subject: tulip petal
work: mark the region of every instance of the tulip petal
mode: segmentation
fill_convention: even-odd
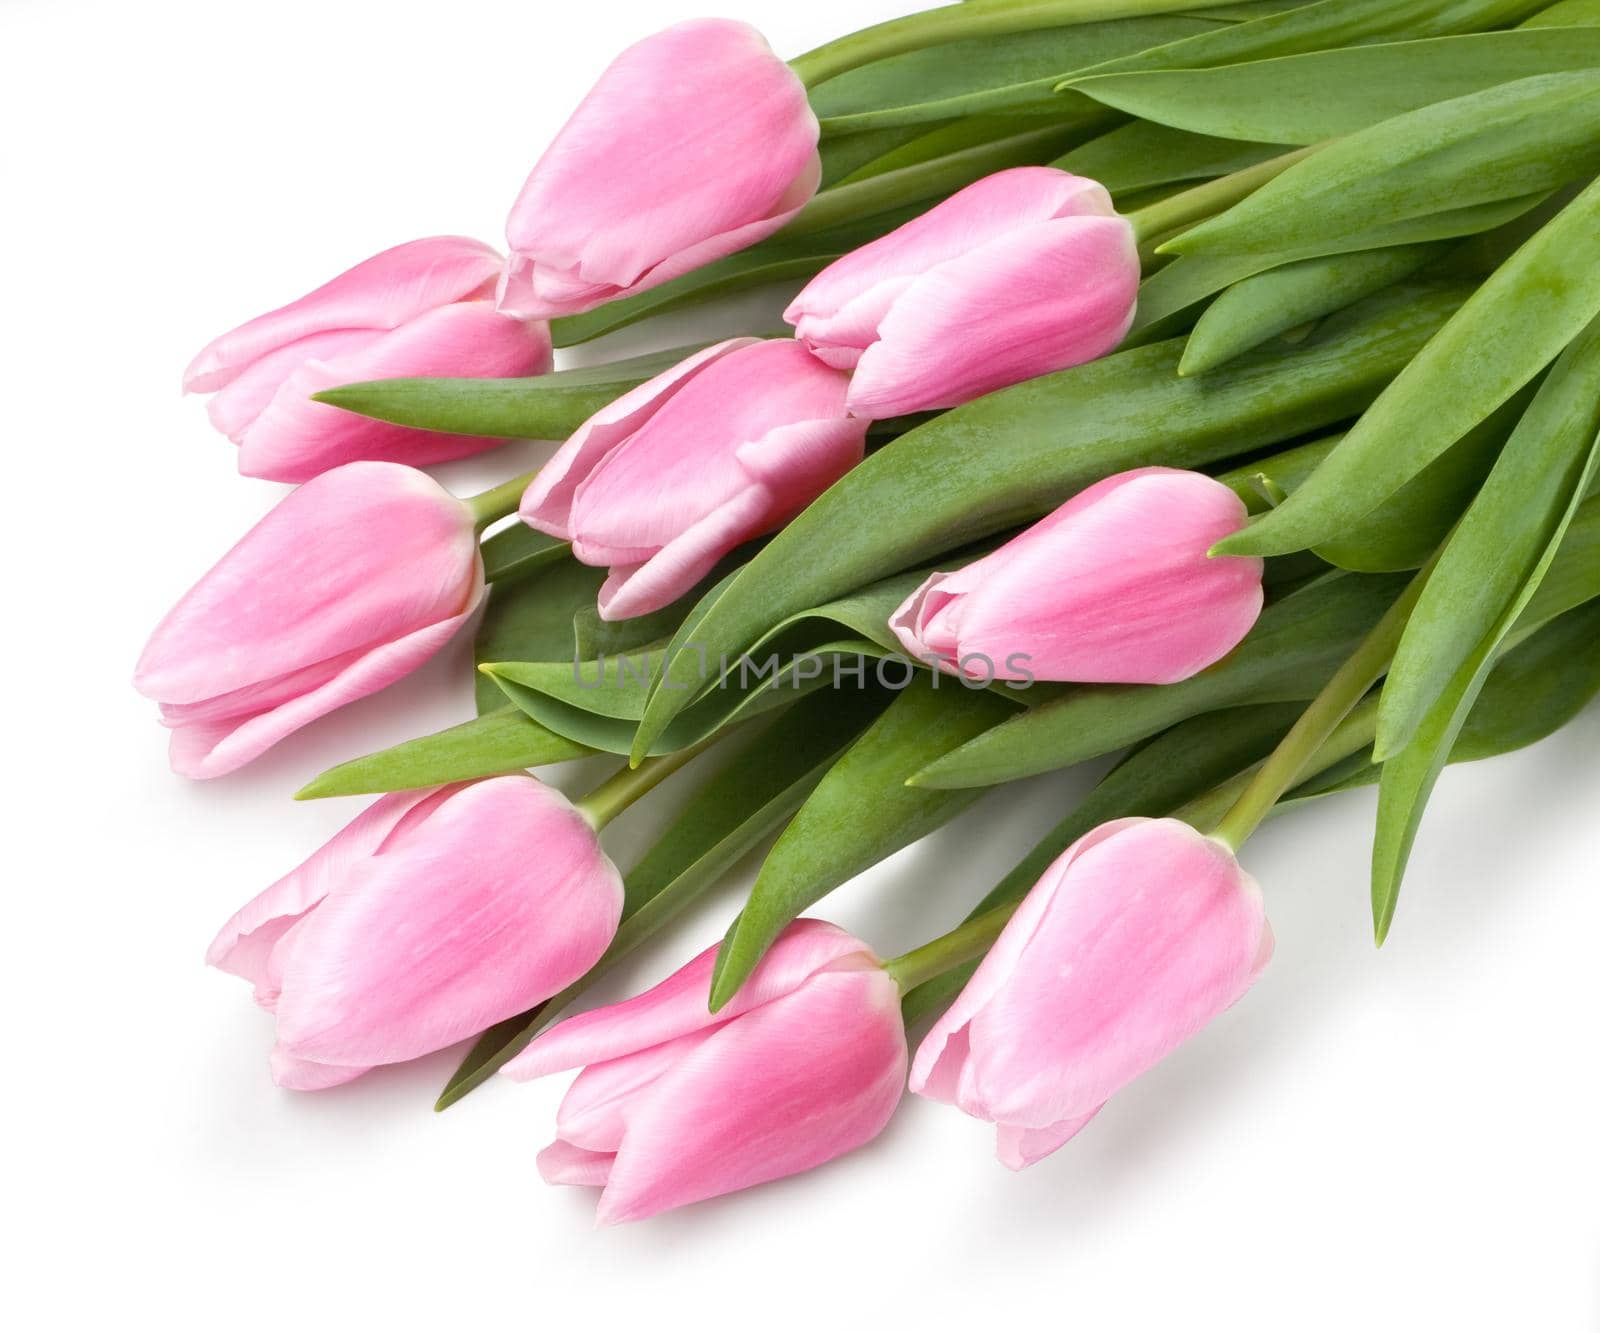
[[[1004,1165],[1014,1171],[1022,1170],[1054,1152],[1072,1138],[1098,1114],[1098,1108],[1086,1115],[1061,1121],[1042,1129],[1036,1129],[1004,1124],[997,1127],[997,1158]]]
[[[608,1180],[614,1154],[595,1152],[576,1147],[559,1139],[540,1152],[537,1157],[537,1168],[547,1184],[603,1187]]]
[[[277,1045],[272,1050],[269,1057],[271,1076],[276,1085],[289,1091],[319,1091],[347,1083],[368,1072],[370,1066],[353,1067],[325,1064],[299,1059]]]
[[[519,515],[530,527],[570,541],[570,513],[577,488],[609,454],[643,426],[655,412],[708,364],[760,340],[755,338],[734,338],[704,348],[616,399],[584,422],[531,481],[519,506]]]
[[[546,373],[553,363],[548,325],[498,314],[488,300],[459,302],[423,312],[395,329],[323,357],[304,360],[285,380],[240,438],[239,468],[246,475],[287,482],[303,482],[326,470],[352,461],[376,459],[424,466],[502,446],[503,440],[400,427],[312,400],[312,394],[344,384],[397,377],[444,376],[463,378],[519,377]]]
[[[852,936],[827,922],[803,918],[789,926],[728,1005],[714,1015],[707,1008],[711,976],[719,946],[712,946],[653,988],[629,1000],[569,1018],[537,1037],[501,1071],[515,1080],[525,1081],[561,1070],[611,1060],[720,1025],[731,1018],[792,992],[815,972],[849,955],[862,953],[864,945]]]
[[[355,1065],[404,1061],[460,1041],[547,998],[584,974],[608,947],[622,910],[621,876],[601,851],[588,821],[560,794],[524,774],[470,783],[345,876],[298,929],[277,1009],[279,1040],[296,1058]]]
[[[507,220],[507,237],[515,257],[500,299],[513,309],[545,317],[582,310],[626,291],[641,290],[771,233],[798,207],[796,183],[814,173],[818,128],[801,83],[748,24],[707,18],[679,24],[629,47],[608,67],[533,169]],[[655,126],[655,133],[640,135],[640,124]]]
[[[602,1225],[638,1220],[669,1209],[809,1169],[869,1142],[887,1123],[901,1096],[906,1056],[895,985],[878,966],[867,966],[815,973],[798,990],[754,1009],[704,1039],[641,1097],[612,1166],[596,1215]]]
[[[382,336],[381,332],[363,329],[341,329],[314,334],[266,353],[244,368],[223,388],[211,396],[206,405],[207,414],[212,426],[236,444],[240,443],[248,429],[268,406],[289,376],[310,358],[330,359],[347,354]]]
[[[629,1109],[643,1092],[696,1045],[723,1025],[720,1021],[700,1031],[611,1060],[586,1066],[576,1077],[562,1101],[557,1117],[557,1133],[562,1141],[589,1151],[615,1153],[625,1134]]]
[[[879,326],[879,340],[863,353],[852,380],[848,402],[851,412],[875,419],[958,405],[992,390],[1093,359],[1112,350],[1127,332],[1133,317],[1140,271],[1132,227],[1122,218],[1090,216],[1039,222],[1020,227],[925,272],[899,297]]]
[[[264,985],[267,956],[286,930],[322,900],[353,864],[374,852],[406,813],[440,789],[389,793],[376,801],[301,864],[252,899],[225,923],[207,950],[206,963],[251,982],[258,989]]]
[[[366,260],[290,304],[256,318],[217,338],[199,353],[184,373],[184,392],[209,392],[224,387],[260,358],[307,337],[336,330],[393,329],[438,306],[489,294],[497,278],[502,260],[493,248],[468,238],[442,235],[398,245]]]

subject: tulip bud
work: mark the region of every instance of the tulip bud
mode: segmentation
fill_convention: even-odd
[[[206,779],[231,772],[310,721],[403,677],[433,655],[466,621],[483,595],[484,579],[472,515],[468,507],[421,472],[392,463],[353,463],[321,475],[285,497],[176,604],[154,631],[135,670],[135,689],[161,704],[162,720],[172,731],[170,758],[175,772]]]
[[[830,366],[855,370],[848,401],[850,411],[873,419],[952,407],[997,389],[1097,358],[1117,347],[1133,319],[1140,270],[1133,228],[1115,210],[1105,189],[1091,180],[1048,167],[1024,167],[999,172],[969,186],[889,234],[852,251],[816,275],[783,315],[807,347]]]
[[[824,366],[793,341],[739,338],[703,350],[616,400],[584,423],[531,482],[520,505],[521,519],[540,531],[569,540],[580,562],[612,567],[598,597],[601,618],[618,621],[662,608],[693,588],[729,550],[786,522],[862,458],[867,422],[845,415],[846,374]]]
[[[986,683],[991,680],[1169,684],[1190,677],[1230,652],[1247,634],[1262,608],[1262,561],[1252,557],[1207,557],[1209,548],[1244,525],[1247,509],[1227,486],[1199,473],[1153,467],[1125,472],[1096,483],[993,552],[953,573],[934,573],[895,613],[889,624],[908,652],[948,672]]]
[[[717,1014],[708,1012],[707,996],[717,948],[711,948],[655,988],[635,998],[564,1021],[529,1045],[503,1072],[520,1081],[584,1064],[558,1111],[556,1141],[539,1155],[539,1169],[548,1183],[602,1186],[598,1217],[602,1224],[638,1220],[666,1210],[812,1168],[866,1143],[883,1129],[900,1099],[907,1057],[897,988],[865,944],[825,922],[802,919],[787,929],[731,1002]]]
[[[184,392],[215,392],[207,407],[211,422],[239,446],[239,469],[246,475],[298,483],[330,468],[355,460],[391,460],[422,466],[500,446],[501,440],[410,429],[370,419],[310,399],[312,394],[346,383],[405,376],[512,377],[545,373],[553,364],[550,337],[546,325],[497,313],[491,299],[503,262],[491,247],[461,237],[434,237],[400,245],[367,260],[293,303],[259,317],[216,339],[199,353],[184,374]]]
[[[510,213],[506,232],[512,255],[499,296],[501,309],[538,319],[580,313],[607,301],[648,289],[755,243],[787,223],[812,196],[820,179],[819,128],[801,82],[751,26],[730,20],[702,19],[678,24],[632,45],[612,62],[534,167]]]
[[[925,1038],[913,1062],[910,1089],[997,1125],[1000,1162],[1018,1170],[1055,1151],[1089,1121],[1111,1095],[1149,1068],[1241,997],[1270,957],[1273,942],[1258,887],[1226,846],[1177,820],[1130,818],[1104,824],[1079,839],[1054,862],[1024,900],[961,994]]]
[[[308,1092],[347,1082],[374,1066],[410,1060],[461,1041],[554,995],[590,970],[614,936],[622,906],[622,880],[583,815],[559,793],[521,774],[383,797],[295,870],[247,904],[224,927],[208,951],[207,962],[252,982],[256,1001],[276,1015],[277,1041],[270,1061],[278,1085]]]

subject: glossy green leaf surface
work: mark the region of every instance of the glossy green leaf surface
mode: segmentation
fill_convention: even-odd
[[[1555,363],[1446,546],[1406,626],[1388,675],[1380,707],[1377,753],[1382,758],[1404,747],[1461,666],[1479,651],[1495,625],[1519,598],[1531,574],[1574,515],[1589,473],[1592,443],[1600,429],[1600,321],[1598,317]]]
[[[338,765],[323,772],[296,793],[296,800],[408,790],[480,778],[579,758],[594,752],[550,731],[512,707],[504,706],[467,722]]]
[[[1089,77],[1074,81],[1073,90],[1135,116],[1186,131],[1226,139],[1307,145],[1353,133],[1398,115],[1526,77],[1600,67],[1600,31],[1549,28],[1482,33],[1318,51],[1215,68],[1152,71]]]
[[[604,970],[629,954],[688,907],[724,873],[796,809],[837,755],[885,705],[888,694],[865,690],[855,694],[805,699],[765,728],[705,784],[626,877],[623,920],[604,958],[582,980],[538,1007],[494,1026],[479,1038],[443,1090],[435,1107],[440,1111],[480,1085],[514,1055]]]
[[[1535,377],[1600,313],[1600,181],[1594,182],[1509,258],[1474,294],[1395,379],[1315,473],[1287,501],[1217,548],[1228,553],[1267,555],[1308,548],[1337,535],[1375,507]]]
[[[990,692],[971,690],[952,678],[923,674],[901,691],[880,718],[844,753],[810,795],[769,852],[745,906],[729,930],[718,955],[711,988],[711,1009],[720,1009],[736,993],[782,930],[808,907],[853,876],[948,821],[976,800],[980,792],[938,792],[907,787],[906,780],[930,759],[1001,721],[1017,707]]]
[[[1184,720],[1220,708],[1311,699],[1406,585],[1405,576],[1333,574],[1322,578],[1268,606],[1247,638],[1227,658],[1183,682],[1162,686],[1126,685],[1081,686],[1029,709],[937,759],[914,776],[915,785],[944,788],[987,786],[1061,768],[1134,744]]]
[[[532,529],[520,522],[514,522],[484,540],[480,547],[487,581],[507,583],[531,575],[569,557],[569,543]]]
[[[1467,290],[1458,284],[1399,285],[1331,318],[1298,347],[1257,349],[1199,382],[1176,376],[1181,341],[1134,349],[988,395],[910,431],[866,459],[797,517],[724,587],[714,591],[688,619],[669,650],[675,681],[700,680],[698,654],[736,656],[784,618],[945,552],[1036,518],[1098,479],[1144,464],[1198,467],[1337,422],[1358,412],[1440,326]],[[635,753],[652,744],[694,694],[657,690],[649,701]]]
[[[593,606],[607,571],[566,559],[528,577],[491,585],[488,602],[474,642],[474,664],[524,660],[563,663],[569,672],[575,656],[574,616],[583,609]],[[480,673],[475,682],[477,708],[480,713],[502,708],[506,701],[492,680]]]
[[[1283,153],[1284,147],[1271,143],[1247,143],[1198,135],[1146,121],[1137,121],[1102,134],[1057,159],[1052,165],[1097,180],[1117,197],[1182,182],[1202,180],[1231,173]]]

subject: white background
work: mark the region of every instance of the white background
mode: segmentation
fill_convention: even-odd
[[[288,793],[325,766],[467,715],[463,645],[406,682],[298,735],[241,774],[204,785],[171,776],[153,709],[127,685],[143,637],[170,603],[279,493],[234,473],[231,448],[178,393],[179,373],[200,343],[386,245],[441,231],[495,238],[524,173],[591,78],[623,43],[698,9],[684,0],[191,3],[2,2],[0,20],[4,359],[7,882],[3,963],[7,1138],[11,1326],[271,1329],[640,1326],[668,1318],[695,1327],[907,1326],[1096,1329],[1593,1329],[1599,1325],[1600,1099],[1595,1076],[1598,712],[1531,751],[1447,773],[1433,802],[1390,944],[1372,950],[1364,875],[1373,798],[1357,793],[1270,825],[1246,850],[1278,931],[1278,956],[1247,1000],[1120,1097],[1065,1151],[1018,1177],[994,1163],[988,1128],[913,1098],[879,1142],[816,1173],[640,1225],[596,1232],[586,1192],[546,1188],[533,1169],[563,1083],[489,1086],[443,1117],[428,1109],[455,1051],[312,1097],[276,1091],[265,1072],[270,1025],[238,982],[200,966],[207,940],[232,909],[334,832],[362,803],[290,804]],[[1055,776],[1000,797],[826,901],[825,913],[893,953],[950,924],[1061,811],[1079,780]],[[787,55],[911,4],[890,0],[726,0]],[[723,931],[737,884],[607,993],[653,980]],[[672,798],[666,790],[614,829],[624,865]],[[522,460],[496,454],[442,472],[465,490],[510,474]]]

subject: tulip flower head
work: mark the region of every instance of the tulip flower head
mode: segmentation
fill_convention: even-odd
[[[1163,1058],[1243,995],[1270,957],[1273,942],[1258,888],[1225,845],[1174,819],[1128,818],[1104,824],[1079,839],[1054,862],[1024,900],[961,994],[920,1045],[911,1071],[911,1090],[996,1124],[1001,1163],[1018,1170],[1055,1151],[1083,1127],[1115,1092]]]
[[[802,342],[828,365],[855,371],[848,400],[851,412],[875,419],[955,406],[999,388],[1097,358],[1114,349],[1132,324],[1140,272],[1134,233],[1099,183],[1049,167],[1022,167],[996,173],[967,187],[894,231],[847,254],[817,274],[784,312]]]
[[[738,338],[707,348],[619,398],[585,422],[531,482],[519,512],[529,526],[569,541],[580,562],[611,567],[598,599],[601,618],[618,621],[662,608],[693,588],[733,547],[782,525],[862,458],[867,425],[843,409],[848,376],[823,365],[792,341]]]
[[[1227,486],[1200,473],[1153,467],[1118,474],[1086,489],[1003,546],[953,573],[935,573],[893,614],[891,627],[907,651],[947,672],[980,680],[1167,684],[1188,678],[1226,655],[1246,636],[1262,608],[1262,560],[1251,557],[1208,557],[1210,546],[1243,527],[1247,508]]]
[[[276,1016],[277,1041],[270,1058],[274,1080],[283,1087],[309,1092],[347,1082],[375,1066],[409,1060],[466,1039],[564,989],[593,966],[614,936],[622,906],[622,881],[583,815],[559,793],[524,774],[384,796],[299,867],[246,905],[223,927],[206,961],[253,983],[256,1001]]]
[[[825,922],[801,919],[787,929],[731,1002],[715,1015],[707,1010],[707,996],[717,949],[712,947],[658,986],[631,1000],[568,1019],[534,1041],[503,1070],[518,1081],[585,1065],[560,1106],[556,1141],[539,1155],[539,1169],[548,1183],[601,1186],[598,1216],[602,1224],[629,1221],[809,1169],[866,1143],[882,1131],[901,1097],[907,1056],[897,988],[865,944]]]
[[[184,392],[213,393],[207,409],[212,423],[239,447],[239,468],[245,475],[299,483],[325,470],[354,460],[389,460],[422,466],[500,446],[500,440],[413,429],[376,421],[312,399],[310,395],[342,384],[405,376],[492,377],[539,375],[552,367],[548,326],[495,311],[492,296],[504,263],[492,247],[461,237],[435,237],[402,244],[367,260],[291,304],[261,316],[217,338],[198,354],[184,375]]]
[[[506,234],[512,254],[498,298],[502,310],[540,319],[572,314],[657,285],[760,241],[789,221],[812,196],[820,179],[819,128],[801,83],[752,27],[729,19],[700,19],[676,25],[632,45],[612,62],[537,163],[509,214]]]
[[[175,772],[205,779],[231,772],[306,724],[407,674],[436,653],[467,620],[483,596],[484,578],[471,510],[421,472],[393,463],[354,463],[320,475],[285,497],[177,603],[154,631],[137,665],[134,683],[139,692],[160,703],[163,723],[172,730],[170,757]]]

